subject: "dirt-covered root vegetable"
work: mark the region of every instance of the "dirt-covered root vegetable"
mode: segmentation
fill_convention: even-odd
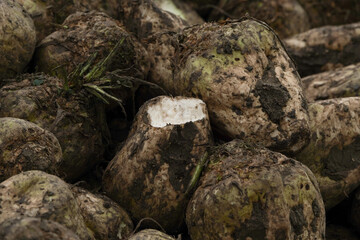
[[[113,54],[114,56],[111,60],[110,64],[104,66],[107,71],[122,70],[121,74],[141,78],[145,78],[149,69],[149,62],[147,58],[147,52],[137,40],[127,32],[121,24],[104,13],[93,11],[87,13],[79,12],[70,15],[64,22],[62,28],[48,36],[39,44],[35,54],[35,63],[38,70],[53,75],[55,75],[64,79],[80,64],[85,62],[96,54],[93,63],[98,62],[106,58],[118,42],[120,44]]]
[[[69,15],[78,11],[84,11],[96,10],[104,12],[111,16],[111,17],[116,18],[118,14],[118,9],[119,5],[116,0],[48,0],[44,1],[36,0],[15,0],[21,5],[22,5],[29,14],[33,20],[35,25],[37,38],[38,42],[45,38],[46,36],[60,28],[62,23]]]
[[[334,70],[312,75],[306,77],[302,79],[303,84],[304,88],[304,94],[308,101],[309,102],[313,102],[318,100],[322,100],[334,98],[349,97],[358,96],[360,92],[360,62],[346,67],[340,68]]]
[[[174,14],[169,12],[162,9],[152,0],[140,0],[136,1],[130,0],[121,0],[120,3],[120,15],[119,20],[125,25],[128,30],[136,35],[138,39],[146,38],[150,36],[155,33],[166,31],[178,32],[182,29],[188,26],[188,23],[180,17]]]
[[[360,183],[360,154],[359,150],[360,128],[360,97],[351,97],[349,98],[343,98],[320,101],[309,104],[309,110],[311,134],[311,139],[309,143],[300,153],[296,155],[296,159],[300,161],[309,167],[315,175],[319,184],[326,208],[329,209],[335,206],[348,196]]]
[[[160,231],[153,229],[145,229],[135,234],[128,239],[129,240],[140,240],[138,239],[145,240],[175,240],[174,238]]]
[[[0,224],[0,239],[5,240],[42,240],[81,240],[74,232],[60,224],[54,221],[33,217],[15,217],[17,218],[10,219]]]
[[[350,217],[349,217],[351,225],[360,233],[360,188],[359,188],[355,191],[354,198],[352,204],[350,213]]]
[[[206,102],[213,127],[216,131],[228,138],[239,138],[261,143],[278,151],[287,152],[295,152],[299,150],[307,143],[309,135],[308,118],[306,107],[306,101],[303,95],[299,77],[293,64],[275,33],[268,26],[261,22],[249,19],[243,19],[236,21],[228,21],[224,23],[208,23],[187,28],[180,35],[162,34],[149,40],[147,48],[152,58],[151,79],[175,95],[196,96]]]
[[[103,176],[103,187],[107,195],[117,202],[125,209],[136,222],[144,218],[152,218],[156,221],[169,233],[174,233],[178,231],[184,220],[184,212],[188,198],[200,169],[204,163],[201,160],[208,145],[212,143],[211,131],[205,103],[199,99],[180,97],[173,98],[164,96],[160,96],[145,103],[140,109],[135,119],[128,138],[122,149],[117,154],[107,167]]]
[[[14,0],[2,0],[0,3],[1,20],[0,25],[0,80],[13,77],[22,72],[31,59],[36,46],[36,34],[33,21],[23,8]]]
[[[190,5],[186,2],[179,0],[153,0],[154,3],[160,8],[164,10],[172,13],[178,16],[187,22],[189,25],[200,24],[204,23],[204,21]]]
[[[228,1],[220,1],[216,9],[214,8],[210,16],[210,20],[214,20],[225,19],[229,17],[234,18],[239,18],[243,16],[247,13],[251,16],[268,23],[279,35],[282,38],[288,37],[306,31],[310,29],[310,25],[308,16],[303,7],[299,4],[297,0],[261,0],[253,1],[233,0]]]
[[[33,123],[21,119],[13,118],[0,118],[0,182],[23,171],[32,170],[39,170],[47,172],[51,174],[56,174],[62,158],[62,151],[59,143],[56,137],[51,132],[47,131]]]
[[[309,17],[312,28],[327,25],[339,25],[343,24],[356,22],[360,22],[360,2],[357,0],[297,0],[303,7],[307,13]]]
[[[78,187],[73,186],[71,189],[79,205],[82,216],[83,216],[87,226],[94,234],[95,239],[108,240],[112,240],[127,239],[133,230],[133,224],[130,218],[126,212],[118,205],[110,199],[104,196],[96,194],[96,195]]]
[[[198,187],[188,205],[186,215],[186,221],[190,236],[192,240],[203,239],[293,239],[325,239],[325,209],[315,177],[309,169],[304,165],[279,153],[273,152],[265,148],[245,143],[239,140],[234,140],[223,145],[215,147],[209,158],[209,164],[201,179]]]
[[[177,39],[177,34],[173,32],[164,32],[162,33],[154,34],[153,36],[147,39],[147,43],[146,47],[150,57],[151,61],[150,69],[149,74],[151,80],[157,84],[163,87],[168,91],[172,91],[174,90],[169,88],[165,82],[173,79],[174,67],[174,58],[176,50],[178,44]]]
[[[66,92],[60,79],[41,74],[26,74],[20,76],[0,89],[0,117],[9,117],[20,118],[32,122],[45,129],[53,133],[59,141],[63,152],[63,157],[57,173],[68,181],[74,181],[96,164],[103,160],[103,154],[106,143],[102,138],[104,125],[104,119],[101,118],[103,111],[101,103],[94,99],[84,90],[77,92]]]
[[[39,171],[27,171],[11,177],[0,184],[0,197],[1,201],[0,224],[6,222],[12,218],[19,217],[36,217],[57,222],[72,230],[81,240],[89,240],[94,239],[91,232],[86,227],[84,219],[81,214],[79,206],[70,189],[67,183],[55,176]]]
[[[300,75],[303,77],[314,74],[353,64],[360,62],[360,23],[356,23],[338,26],[328,26],[312,29],[306,32],[298,34],[284,41],[287,50],[289,54],[294,60],[296,64]]]

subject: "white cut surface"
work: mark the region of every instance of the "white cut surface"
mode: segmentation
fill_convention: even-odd
[[[168,0],[155,0],[154,2],[163,10],[167,11],[174,14],[178,16],[184,20],[186,20],[186,18],[184,14],[173,2],[174,1]]]
[[[188,122],[193,122],[204,119],[206,116],[206,105],[202,100],[193,98],[186,98],[182,99],[176,98],[165,97],[155,104],[150,106],[147,111],[149,115],[150,121],[151,126],[160,128],[169,125],[179,125],[184,124]]]
[[[288,38],[290,39],[286,39],[285,42],[291,46],[295,48],[300,49],[306,47],[306,42],[298,39],[292,38]]]

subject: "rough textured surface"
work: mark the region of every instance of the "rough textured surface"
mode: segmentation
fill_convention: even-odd
[[[157,230],[153,229],[146,229],[144,230],[143,230],[130,237],[128,240],[173,240],[175,239],[166,234]]]
[[[308,76],[302,79],[303,84],[304,88],[304,93],[308,101],[309,102],[313,102],[318,100],[322,100],[334,98],[349,97],[358,96],[360,92],[360,62],[343,68],[339,68],[331,71],[321,73]]]
[[[141,40],[150,36],[156,33],[170,31],[177,32],[189,25],[183,19],[169,12],[165,11],[160,8],[151,0],[140,0],[136,1],[130,0],[123,0],[119,2],[121,3],[120,11],[120,15],[119,19],[126,27],[129,31],[135,34],[137,38]]]
[[[0,20],[1,18],[0,27],[0,79],[10,78],[15,76],[23,71],[25,67],[29,62],[34,52],[36,41],[36,35],[33,21],[23,8],[14,0],[2,0],[0,3]]]
[[[299,77],[293,64],[275,33],[264,23],[247,19],[242,19],[238,21],[229,21],[222,24],[216,23],[209,23],[188,28],[178,35],[162,34],[149,39],[147,49],[152,57],[151,79],[173,94],[178,95],[192,96],[200,98],[207,104],[211,121],[215,130],[228,138],[238,138],[261,143],[278,151],[291,153],[300,150],[307,142],[309,137],[307,108],[305,99],[303,95]]]
[[[204,113],[204,118],[200,120],[177,125],[169,124],[164,127],[154,127],[150,125],[148,108],[160,103],[164,99],[169,97],[162,96],[153,99],[144,104],[137,114],[128,138],[124,145],[107,167],[103,176],[103,187],[106,194],[121,205],[136,222],[146,217],[150,217],[159,222],[167,232],[176,233],[183,223],[183,215],[188,201],[186,191],[197,165],[205,151],[207,146],[212,143],[212,139],[206,107],[204,103],[197,105]],[[176,97],[174,101],[185,97]]]
[[[354,197],[351,208],[350,215],[350,222],[351,224],[358,232],[360,235],[360,188],[358,188],[355,192]]]
[[[186,221],[189,231],[192,240],[203,239],[275,239],[279,240],[292,239],[325,239],[325,209],[315,177],[306,166],[281,154],[236,140],[217,147],[210,156],[210,162],[187,208]]]
[[[306,32],[298,34],[284,41],[286,47],[290,55],[294,60],[297,65],[299,73],[302,77],[344,66],[360,62],[360,23],[356,23],[338,26],[328,26],[312,29]]]
[[[298,0],[308,14],[312,28],[327,25],[337,25],[356,22],[360,22],[360,2],[357,0]]]
[[[79,207],[70,189],[66,183],[56,176],[50,175],[40,171],[27,171],[12,177],[4,181],[0,185],[0,197],[1,201],[0,224],[6,222],[12,218],[17,217],[35,217],[58,222],[76,233],[81,240],[89,240],[95,239],[87,228],[84,220],[80,213]]]
[[[231,0],[227,1],[219,1],[218,8],[214,8],[210,16],[210,20],[214,20],[225,19],[229,17],[234,18],[238,18],[242,17],[246,14],[249,14],[250,16],[263,21],[267,23],[278,33],[281,38],[289,37],[298,33],[304,32],[310,29],[309,17],[303,8],[298,2],[297,0],[257,0],[253,1],[235,0]],[[219,11],[220,8],[223,11]]]
[[[73,71],[77,65],[85,61],[91,56],[97,53],[94,63],[105,58],[119,40],[124,39],[107,69],[109,71],[122,69],[124,74],[141,78],[145,78],[149,69],[149,64],[146,51],[138,41],[127,32],[124,29],[122,25],[105,14],[100,12],[92,11],[88,13],[77,12],[71,15],[64,21],[62,28],[45,38],[39,45],[36,51],[35,59],[37,70],[65,79],[67,75]]]
[[[51,174],[56,174],[62,158],[62,151],[59,143],[55,136],[50,132],[45,130],[33,123],[23,120],[15,118],[0,118],[0,182],[23,171],[32,170],[39,170],[47,172]]]
[[[162,33],[155,34],[151,37],[147,39],[147,43],[146,47],[149,54],[151,62],[150,70],[149,72],[150,80],[158,84],[163,87],[168,88],[167,81],[172,82],[174,71],[175,64],[174,61],[175,52],[178,45],[177,38],[177,34],[174,32],[166,32]],[[173,87],[172,89],[166,89],[168,92],[169,90],[173,91]]]
[[[35,123],[41,127],[53,133],[59,141],[63,152],[63,160],[59,168],[59,174],[66,179],[70,181],[75,180],[97,163],[103,159],[103,155],[105,143],[102,139],[102,132],[103,120],[100,118],[102,111],[100,103],[91,98],[88,93],[84,90],[75,93],[63,91],[63,85],[60,79],[41,74],[21,75],[18,79],[13,79],[0,89],[0,117],[11,117],[20,118]]]
[[[10,219],[0,224],[0,238],[3,240],[66,240],[80,240],[78,236],[73,232],[67,228],[57,222],[51,221],[45,219],[29,217],[20,217],[16,218]]]
[[[295,157],[310,168],[317,178],[326,208],[330,209],[341,201],[360,184],[360,117],[360,97],[345,98],[333,99],[315,102],[309,105],[311,140],[308,146],[307,146]]]
[[[179,0],[153,0],[156,5],[160,8],[164,10],[172,13],[178,16],[187,22],[189,25],[200,24],[204,23],[204,21],[191,6],[187,3],[183,1]]]
[[[112,240],[127,239],[129,236],[133,229],[133,224],[129,216],[123,209],[110,199],[104,196],[98,194],[96,195],[89,192],[83,189],[74,186],[71,189],[78,203],[80,208],[81,214],[83,216],[87,226],[94,234],[95,239],[108,240]]]
[[[15,0],[21,5],[22,5],[29,14],[33,20],[36,28],[37,40],[39,42],[51,33],[59,29],[61,29],[61,25],[66,18],[71,14],[77,11],[84,11],[96,10],[104,12],[115,18],[118,16],[118,9],[119,5],[116,0],[45,0],[47,1],[39,0]]]

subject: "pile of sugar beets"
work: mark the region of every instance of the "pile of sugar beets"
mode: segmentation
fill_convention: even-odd
[[[8,240],[53,239],[78,240],[135,239],[235,239],[252,240],[275,239],[359,239],[360,227],[360,72],[360,2],[356,0],[227,0],[46,0],[0,0],[0,239]]]

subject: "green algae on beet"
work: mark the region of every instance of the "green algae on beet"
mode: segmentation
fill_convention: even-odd
[[[273,152],[262,147],[236,140],[213,148],[209,158],[209,164],[200,181],[199,186],[192,197],[187,208],[186,221],[190,236],[193,240],[204,239],[325,239],[325,210],[316,179],[310,170],[304,165],[279,153]]]
[[[81,214],[78,204],[67,183],[55,176],[39,171],[26,171],[11,177],[0,183],[0,197],[1,201],[0,224],[5,222],[15,217],[36,217],[57,222],[72,230],[80,239],[89,240],[94,240],[92,233],[86,226],[85,221]]]
[[[238,138],[260,143],[277,151],[292,153],[299,151],[309,141],[309,133],[307,104],[303,94],[299,76],[294,65],[276,34],[265,23],[252,19],[245,18],[237,21],[226,21],[222,23],[207,23],[187,28],[178,34],[170,33],[162,33],[148,39],[147,49],[152,58],[152,67],[150,72],[151,80],[173,94],[178,95],[197,97],[203,100],[207,105],[214,130],[227,139]]]

